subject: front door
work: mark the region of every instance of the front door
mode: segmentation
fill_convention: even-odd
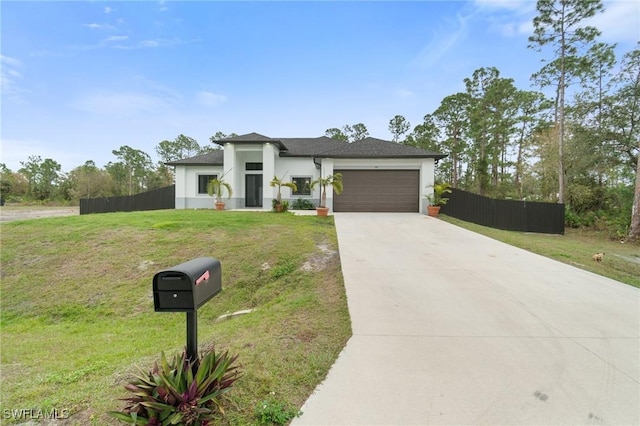
[[[263,174],[246,174],[245,177],[246,188],[245,205],[247,207],[262,207],[263,178]]]

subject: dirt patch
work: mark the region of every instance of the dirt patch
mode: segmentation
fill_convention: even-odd
[[[6,206],[1,208],[0,209],[0,221],[5,222],[19,220],[36,219],[40,218],[55,217],[79,215],[79,207],[20,207]]]
[[[300,269],[307,272],[311,272],[320,271],[326,268],[328,264],[338,253],[337,251],[329,249],[328,244],[321,244],[317,245],[319,252],[314,253],[314,255],[302,265]]]

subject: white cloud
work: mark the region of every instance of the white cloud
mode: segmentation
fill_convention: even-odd
[[[474,0],[473,5],[474,11],[486,21],[489,23],[489,29],[506,37],[511,37],[524,35],[528,35],[533,31],[532,22],[536,9],[536,3],[532,1],[502,0]]]
[[[5,66],[7,65],[14,66],[20,66],[22,65],[20,61],[14,58],[3,55],[0,55],[0,61],[4,67]]]
[[[196,93],[196,101],[200,104],[207,107],[212,107],[217,106],[227,101],[227,97],[223,95],[205,91],[200,91]]]
[[[640,40],[640,2],[636,1],[622,0],[623,1],[604,1],[605,11],[587,21],[588,24],[597,27],[602,33],[602,39],[608,42],[629,42],[634,43]]]
[[[112,31],[110,30],[115,30],[115,27],[112,26],[107,24],[87,23],[89,24],[82,24],[82,26],[86,27],[92,30],[103,30],[101,29]]]
[[[398,89],[394,91],[393,90],[393,95],[396,97],[403,99],[407,99],[411,98],[415,96],[415,93],[407,89]]]
[[[413,60],[412,63],[420,67],[430,67],[440,62],[441,58],[463,38],[467,32],[467,22],[472,17],[458,14],[455,22],[450,22],[440,28],[437,32],[435,30],[431,41],[425,45]]]
[[[497,11],[504,10],[517,13],[518,14],[527,14],[535,10],[535,1],[503,0],[474,0],[474,5],[480,9],[491,11]]]
[[[585,25],[592,25],[602,31],[602,38],[609,42],[635,42],[640,40],[640,3],[636,0],[604,0],[605,11],[584,22]],[[505,36],[529,35],[533,33],[533,19],[537,14],[535,1],[501,0],[474,0],[473,4],[479,12],[485,15],[491,26]]]
[[[104,13],[107,14],[108,14],[114,11],[115,10],[110,7],[106,6],[104,9]]]
[[[160,44],[158,40],[144,40],[140,42],[140,45],[143,47],[158,47]]]
[[[167,5],[166,7],[166,0],[160,0],[159,3],[159,11],[163,12],[168,10],[169,9]]]
[[[150,114],[159,113],[166,110],[172,106],[170,100],[155,95],[142,93],[130,92],[95,92],[82,96],[71,104],[79,110],[98,115],[134,116],[140,114]]]
[[[23,64],[17,59],[4,55],[0,55],[0,89],[2,96],[15,101],[23,102],[19,95],[25,91],[18,88],[17,84],[17,80],[22,79],[22,73],[18,70]]]
[[[104,41],[109,42],[111,42],[124,41],[129,39],[129,36],[111,36],[104,39]]]

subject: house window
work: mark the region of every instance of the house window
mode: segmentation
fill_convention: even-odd
[[[250,171],[262,171],[263,169],[263,163],[259,162],[247,162],[245,168],[245,170]]]
[[[310,189],[311,177],[292,177],[292,182],[296,184],[297,191],[292,192],[292,195],[311,195],[311,187]]]
[[[198,175],[198,194],[208,194],[207,190],[207,186],[210,180],[218,178],[217,177],[217,175]]]

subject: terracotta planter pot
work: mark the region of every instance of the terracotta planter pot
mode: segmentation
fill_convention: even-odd
[[[225,208],[225,203],[223,202],[216,202],[215,204],[216,210],[224,210]]]
[[[437,217],[441,208],[441,206],[428,205],[427,208],[428,215],[433,217]]]
[[[329,208],[325,207],[316,207],[317,215],[318,216],[322,217],[326,217],[328,216]]]

